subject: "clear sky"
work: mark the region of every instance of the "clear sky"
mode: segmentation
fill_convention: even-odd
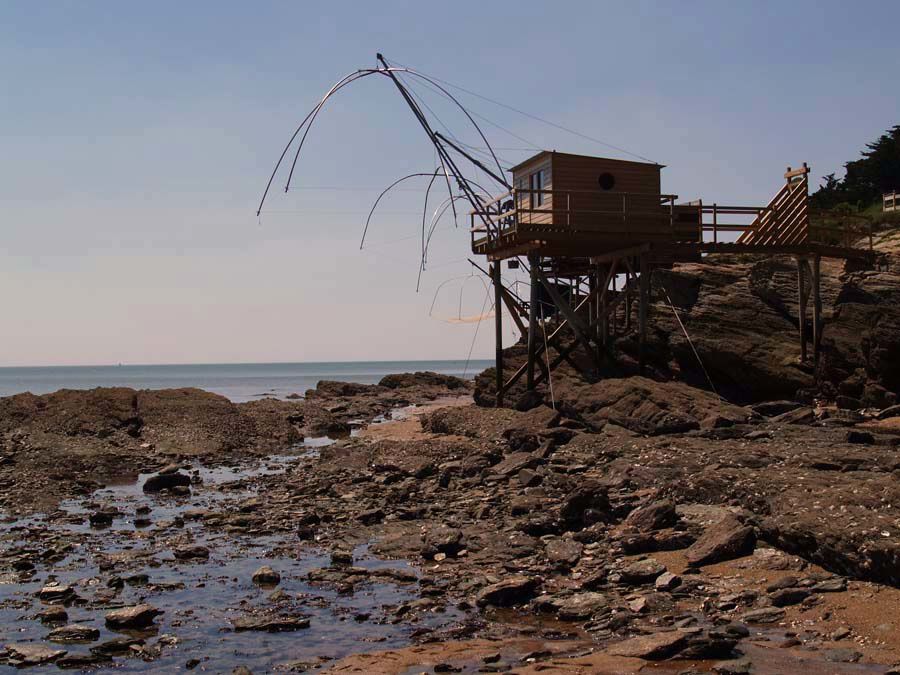
[[[480,313],[485,292],[479,280],[468,280],[469,234],[446,217],[436,235],[420,291],[416,293],[422,182],[388,198],[372,220],[371,246],[359,251],[359,236],[370,205],[381,189],[402,174],[433,169],[434,153],[395,90],[380,76],[352,85],[332,101],[311,133],[291,192],[275,191],[259,220],[255,208],[268,174],[295,125],[334,81],[351,70],[372,65],[376,53],[665,164],[662,188],[686,199],[763,204],[779,186],[785,165],[809,161],[815,177],[837,170],[867,142],[900,120],[900,2],[358,2],[7,2],[0,3],[0,282],[3,297],[0,365],[466,358],[476,326],[440,320]],[[467,106],[521,138],[486,124],[492,141],[511,162],[525,158],[532,147],[622,157],[620,153],[461,93]],[[474,357],[492,355],[494,326],[483,322],[474,345]],[[463,135],[462,122],[432,99],[437,113]]]

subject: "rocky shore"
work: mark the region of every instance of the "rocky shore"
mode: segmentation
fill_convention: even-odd
[[[629,378],[595,385],[559,384],[557,410],[541,404],[525,412],[474,406],[469,383],[422,375],[371,386],[324,382],[300,400],[237,404],[198,390],[143,392],[101,390],[3,398],[2,533],[4,659],[9,665],[55,664],[61,667],[198,668],[213,672],[330,669],[335,672],[638,672],[662,660],[673,672],[781,672],[799,665],[813,672],[888,672],[900,659],[896,606],[900,606],[900,407],[854,412],[784,400],[743,408],[681,383]]]

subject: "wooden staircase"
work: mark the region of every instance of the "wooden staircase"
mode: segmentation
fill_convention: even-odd
[[[801,168],[792,170],[789,166],[784,175],[786,182],[782,188],[739,237],[735,243],[759,246],[781,246],[802,245],[810,242],[809,200],[808,181],[809,169],[805,162]]]

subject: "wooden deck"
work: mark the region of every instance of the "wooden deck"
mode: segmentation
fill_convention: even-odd
[[[661,262],[697,261],[705,253],[720,252],[805,255],[810,254],[865,260],[871,259],[872,233],[868,221],[851,215],[816,212],[808,206],[808,166],[797,169],[788,168],[783,186],[766,206],[736,206],[702,202],[676,203],[678,195],[574,190],[516,188],[470,213],[472,251],[493,261],[525,255],[599,259],[632,247],[650,246]]]

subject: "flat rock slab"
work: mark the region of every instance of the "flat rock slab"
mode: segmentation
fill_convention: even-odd
[[[612,645],[605,650],[611,655],[646,659],[651,660],[663,659],[673,655],[682,649],[687,644],[687,635],[678,631],[668,631],[635,637]]]
[[[114,629],[125,628],[143,628],[152,624],[155,617],[163,613],[163,612],[148,604],[141,604],[112,611],[106,614],[105,621],[107,626]]]
[[[232,621],[233,626],[235,631],[288,632],[310,628],[310,621],[308,618],[284,616],[274,616],[266,615],[264,616],[247,616],[238,618]]]
[[[100,635],[99,629],[89,626],[77,624],[70,624],[52,630],[47,637],[47,639],[56,642],[89,642],[98,639]]]
[[[33,666],[51,662],[62,657],[67,653],[66,650],[56,649],[39,644],[23,643],[5,644],[5,648],[9,653],[9,663],[18,667]]]
[[[785,610],[774,607],[765,607],[758,609],[749,611],[740,616],[740,620],[747,623],[774,623],[785,617]]]
[[[579,620],[589,618],[608,609],[609,605],[605,596],[596,592],[585,592],[573,595],[563,599],[557,603],[558,615],[561,620]]]
[[[661,575],[667,571],[665,566],[653,558],[647,558],[647,559],[635,561],[627,565],[620,570],[620,574],[623,582],[631,584],[640,584],[652,582]]]

